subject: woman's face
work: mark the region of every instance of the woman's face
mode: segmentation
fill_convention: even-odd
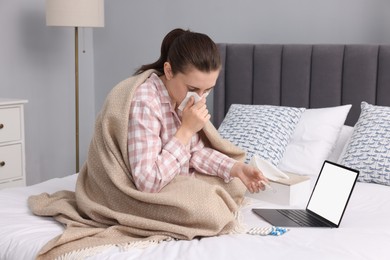
[[[174,75],[171,72],[169,63],[166,63],[166,69],[165,74],[166,82],[164,82],[166,86],[171,99],[175,102],[175,106],[178,106],[183,100],[186,96],[188,92],[196,92],[200,96],[201,96],[209,92],[215,85],[219,74],[219,70],[208,72],[203,72],[196,69],[195,68],[187,70],[187,73],[178,73]]]

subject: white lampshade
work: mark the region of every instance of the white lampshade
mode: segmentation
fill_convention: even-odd
[[[46,0],[46,24],[49,26],[60,26],[83,27],[104,27],[104,0]]]

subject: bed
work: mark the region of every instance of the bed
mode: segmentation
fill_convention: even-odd
[[[280,259],[389,259],[387,247],[390,240],[390,189],[389,170],[390,156],[389,133],[390,107],[390,46],[378,45],[291,45],[261,44],[219,44],[223,63],[223,67],[213,94],[213,121],[223,136],[249,149],[254,155],[263,152],[255,149],[259,143],[249,144],[239,136],[245,134],[244,130],[259,129],[270,132],[269,125],[285,123],[286,118],[291,129],[285,141],[283,151],[271,150],[261,155],[271,160],[277,160],[279,169],[309,176],[314,184],[319,165],[326,159],[359,168],[361,173],[340,226],[336,229],[308,228],[292,228],[282,236],[256,236],[244,233],[201,238],[190,240],[175,240],[163,242],[143,248],[121,249],[113,245],[86,259],[258,259],[265,256]],[[27,205],[27,197],[44,192],[52,193],[59,190],[74,190],[77,173],[66,177],[51,180],[31,186],[0,190],[0,259],[34,259],[41,247],[54,237],[63,232],[63,226],[52,219],[33,215]],[[253,207],[274,208],[282,206],[288,208],[304,208],[306,201],[293,205],[280,205],[248,197],[248,202],[240,209],[240,219],[246,231],[253,227],[262,227],[270,225],[250,211]],[[275,133],[260,141],[282,138]],[[291,126],[291,110],[295,113],[295,125]],[[255,120],[261,116],[267,120]],[[232,125],[237,128],[232,133]]]

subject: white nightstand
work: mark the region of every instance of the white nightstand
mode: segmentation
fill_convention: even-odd
[[[7,187],[22,186],[26,186],[25,161],[25,151],[24,128],[24,104],[28,102],[27,100],[13,99],[8,99],[0,98],[0,189]]]

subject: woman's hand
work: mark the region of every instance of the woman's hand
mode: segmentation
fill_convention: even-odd
[[[259,192],[261,190],[265,190],[265,185],[261,182],[269,183],[268,179],[264,176],[260,170],[244,163],[240,162],[236,162],[232,168],[230,173],[231,177],[238,177],[243,183],[251,193]]]
[[[206,123],[211,117],[207,109],[205,96],[195,104],[193,103],[195,102],[194,97],[191,97],[183,110],[182,119],[182,123],[176,134],[176,136],[182,143],[186,145],[192,137],[195,134],[203,128]]]

